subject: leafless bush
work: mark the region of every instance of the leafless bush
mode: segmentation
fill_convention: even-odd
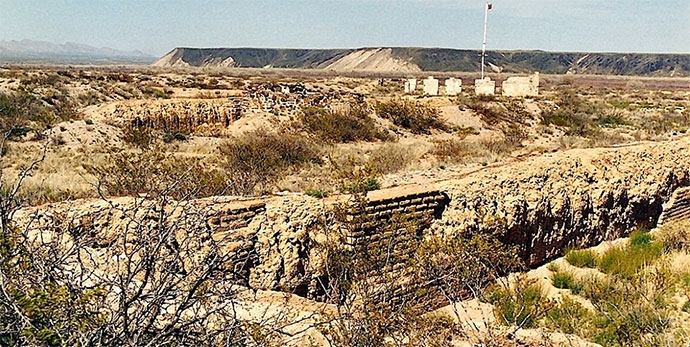
[[[232,138],[221,146],[220,150],[225,162],[230,191],[237,194],[248,195],[254,194],[256,189],[265,190],[282,177],[292,168],[310,162],[316,162],[320,161],[318,149],[314,144],[298,134],[285,130],[274,132],[261,128]]]
[[[102,197],[102,210],[77,211],[68,206],[50,213],[23,211],[21,219],[16,216],[24,201],[19,192],[23,181],[42,160],[38,159],[23,171],[13,185],[3,185],[0,197],[0,218],[2,225],[0,241],[0,340],[7,345],[133,346],[156,345],[267,345],[276,340],[276,329],[265,322],[248,321],[238,317],[234,306],[239,287],[246,279],[242,270],[250,258],[236,247],[238,240],[231,235],[216,235],[207,222],[216,213],[214,201],[201,202],[189,200],[197,191],[180,189],[187,177],[186,172],[169,172],[160,178],[166,183],[156,184],[149,182],[134,184],[129,197],[114,200]],[[98,218],[107,218],[115,224],[105,230]],[[140,198],[141,189],[148,189]]]
[[[431,130],[449,131],[449,126],[439,117],[439,111],[435,108],[411,102],[399,100],[394,100],[389,102],[381,102],[376,104],[375,109],[378,116],[385,119],[389,119],[394,125],[407,129],[416,134],[430,134]]]

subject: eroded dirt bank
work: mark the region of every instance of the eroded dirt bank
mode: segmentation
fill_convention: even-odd
[[[616,149],[575,150],[531,159],[497,168],[492,168],[460,178],[422,186],[403,186],[370,193],[367,213],[377,219],[393,213],[411,214],[426,210],[435,217],[424,233],[453,234],[474,231],[490,232],[505,241],[518,244],[527,263],[534,266],[556,257],[568,246],[591,246],[603,241],[623,237],[639,226],[654,226],[662,211],[662,206],[679,187],[690,185],[690,138],[686,137],[672,142],[648,144]],[[329,214],[335,202],[347,201],[343,196],[319,200],[298,193],[246,201],[225,197],[206,199],[180,205],[171,204],[168,222],[181,218],[177,235],[209,232],[216,238],[223,236],[229,237],[228,252],[237,252],[236,270],[244,277],[245,285],[253,288],[290,291],[309,298],[317,298],[320,256],[317,245],[324,240],[322,222],[330,222]],[[95,238],[94,248],[109,248],[116,236],[134,225],[131,221],[146,213],[156,214],[156,208],[147,209],[147,202],[135,202],[130,198],[118,198],[111,201],[95,200],[80,200],[43,206],[22,211],[19,216],[25,221],[33,215],[32,229],[45,231],[56,218],[70,219],[70,233],[83,233]],[[145,218],[148,230],[155,230],[160,222],[158,218]]]

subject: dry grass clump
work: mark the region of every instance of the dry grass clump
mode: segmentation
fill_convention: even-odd
[[[432,130],[449,131],[449,127],[444,121],[440,119],[439,112],[436,108],[409,101],[395,100],[387,102],[380,102],[375,105],[376,112],[379,117],[390,120],[395,125],[407,129],[415,134],[430,134]]]
[[[490,126],[497,126],[503,124],[523,124],[532,117],[521,102],[511,99],[498,100],[495,96],[472,96],[470,97],[459,97],[457,101],[461,107],[473,110],[484,122]]]
[[[565,257],[566,261],[572,265],[577,267],[590,268],[595,268],[597,264],[598,260],[598,255],[592,250],[587,249],[585,250],[570,250],[566,251]]]
[[[444,162],[455,163],[474,163],[478,162],[487,163],[495,161],[501,157],[509,155],[517,146],[513,139],[504,139],[498,139],[471,141],[453,139],[437,141],[434,142],[434,147],[431,152],[434,155],[440,160]]]
[[[344,110],[330,110],[314,107],[303,108],[301,113],[293,124],[294,128],[312,135],[322,141],[330,143],[346,143],[358,141],[366,141],[387,140],[391,138],[387,131],[379,129],[373,118],[369,115],[370,111],[369,108],[362,104],[352,104]]]
[[[387,143],[375,149],[368,159],[368,161],[375,165],[382,174],[394,173],[402,170],[418,159],[413,149],[409,146],[400,145],[400,144]]]

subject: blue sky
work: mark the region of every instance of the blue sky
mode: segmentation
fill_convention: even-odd
[[[258,0],[240,1],[218,0],[0,0],[0,40],[29,39],[63,43],[67,41],[126,50],[136,49],[158,56],[177,46],[201,47],[276,47],[309,48],[347,48],[371,46],[412,46],[475,49],[481,46],[483,11],[483,0]],[[495,0],[489,21],[489,49],[539,49],[553,51],[665,52],[690,53],[690,0]]]

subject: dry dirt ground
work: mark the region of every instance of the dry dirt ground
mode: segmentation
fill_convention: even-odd
[[[690,92],[688,79],[655,79],[590,76],[546,77],[540,97],[524,99],[496,98],[484,101],[474,100],[472,87],[465,86],[460,97],[403,95],[401,79],[385,79],[382,86],[378,78],[330,77],[293,77],[298,71],[267,71],[254,77],[234,77],[252,73],[248,70],[231,70],[236,73],[224,74],[225,70],[128,71],[15,69],[2,71],[0,90],[6,92],[33,86],[42,97],[60,92],[70,97],[87,100],[79,105],[76,119],[55,124],[42,133],[53,143],[47,154],[49,165],[43,165],[32,180],[43,183],[47,190],[60,196],[90,196],[94,192],[81,183],[86,175],[78,158],[82,153],[94,162],[103,154],[103,145],[123,148],[123,113],[116,114],[115,109],[147,111],[155,114],[163,105],[186,104],[218,104],[221,111],[229,98],[241,99],[251,103],[239,118],[210,138],[206,132],[190,133],[186,140],[169,143],[169,151],[180,155],[198,157],[212,164],[218,157],[217,145],[228,137],[259,128],[273,129],[279,124],[289,124],[299,112],[301,98],[296,100],[297,106],[290,109],[257,107],[257,99],[246,95],[249,85],[301,83],[315,94],[330,92],[341,95],[341,100],[326,100],[326,106],[351,102],[353,95],[361,95],[369,105],[392,100],[403,100],[433,107],[452,130],[448,132],[433,130],[428,134],[416,134],[374,114],[371,115],[379,126],[392,132],[396,138],[391,141],[337,143],[324,145],[325,156],[338,159],[355,158],[359,165],[373,160],[381,168],[380,185],[388,186],[441,180],[475,170],[480,167],[569,148],[611,146],[642,141],[666,140],[685,133],[690,126]],[[284,175],[270,190],[274,192],[316,190],[332,191],[337,182],[331,166],[310,164]],[[574,91],[582,101],[595,106],[587,117],[596,133],[578,132],[578,126],[544,122],[544,114],[560,108],[560,99],[566,91]],[[41,151],[41,145],[28,134],[24,140],[11,144],[6,165],[12,167],[27,162]],[[506,129],[516,124],[524,134],[512,148],[498,149],[491,143],[505,139]],[[508,118],[494,119],[467,105],[473,103],[500,111]],[[40,79],[56,75],[60,77],[50,85],[40,85]],[[602,88],[579,88],[589,79]],[[65,186],[82,186],[74,192],[65,192]],[[645,88],[647,82],[668,90]],[[516,112],[522,113],[520,120],[510,119]],[[608,88],[620,84],[626,81],[623,89]],[[452,145],[453,141],[462,142],[462,149]],[[193,117],[196,109],[187,112]],[[58,177],[70,183],[64,185]],[[472,81],[464,79],[466,86]],[[32,79],[39,81],[30,85]]]

